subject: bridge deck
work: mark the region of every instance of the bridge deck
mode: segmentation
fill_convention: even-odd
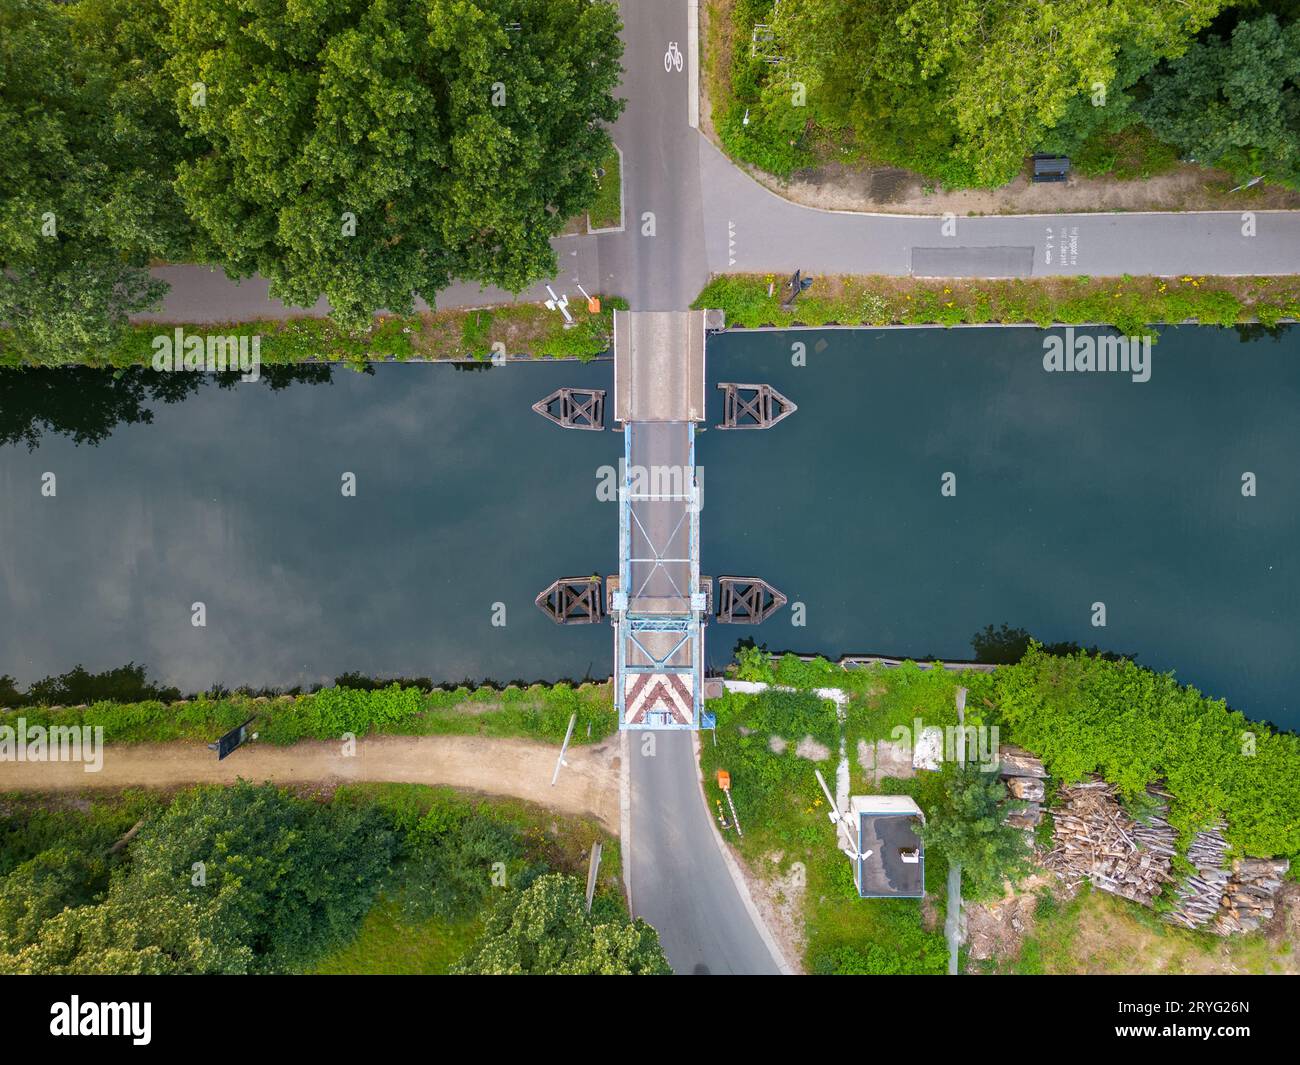
[[[615,629],[615,697],[622,728],[698,729],[703,703],[703,635],[705,599],[700,586],[698,493],[694,460],[694,423],[704,417],[704,312],[615,312],[615,381],[616,417],[624,426],[625,466],[620,495],[620,574],[612,610]]]
[[[673,312],[636,312],[616,311],[614,315],[615,419],[623,423],[640,422],[703,421],[705,414],[705,311]]]

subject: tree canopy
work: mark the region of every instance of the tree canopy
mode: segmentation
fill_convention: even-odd
[[[1093,101],[1114,93],[1161,58],[1179,55],[1225,4],[1225,0],[1060,0],[1029,5],[1016,0],[784,0],[771,17],[783,64],[768,86],[767,108],[787,107],[791,82],[805,83],[809,110],[832,125],[849,125],[864,145],[884,157],[957,184],[1001,184],[1011,178],[1073,104],[1106,107]]]
[[[1005,817],[1011,806],[1006,788],[996,773],[987,772],[978,766],[961,766],[949,761],[944,767],[942,798],[920,831],[926,845],[939,851],[952,863],[960,863],[973,898],[989,897],[1000,893],[1005,879],[1015,877],[1027,864],[1029,849],[1022,831],[1005,823]]]
[[[454,971],[460,974],[505,975],[534,974],[571,975],[669,975],[671,971],[654,930],[643,921],[609,913],[602,921],[586,913],[582,883],[572,876],[548,873],[522,891],[509,893],[496,904],[477,943]]]
[[[622,110],[614,95],[621,74],[618,8],[607,0],[274,0],[252,5],[239,0],[0,0],[0,340],[42,364],[82,361],[87,350],[108,347],[131,315],[156,306],[167,289],[146,270],[152,259],[214,262],[236,278],[262,273],[276,296],[301,307],[327,297],[341,326],[365,329],[376,311],[410,312],[417,296],[433,305],[438,291],[457,278],[518,291],[557,269],[549,240],[596,197],[595,173],[611,145],[605,128]]]
[[[433,303],[437,291],[456,277],[517,291],[557,268],[549,240],[595,196],[595,169],[610,144],[603,125],[617,117],[621,106],[613,97],[621,73],[617,10],[612,4],[572,0],[272,0],[252,8],[239,0],[163,0],[170,17],[168,73],[175,105],[186,129],[211,149],[182,164],[177,187],[211,255],[237,276],[257,272],[271,279],[271,293],[291,303],[310,306],[323,292],[341,323],[365,325],[376,310],[410,311],[414,295]]]
[[[1228,169],[1240,177],[1264,176],[1300,187],[1300,20],[1283,27],[1272,14],[1237,24],[1229,38],[1214,36],[1192,46],[1179,61],[1162,67],[1149,81],[1151,96],[1141,105],[1141,112],[1156,134],[1192,158]]]
[[[170,184],[180,143],[178,122],[150,96],[148,72],[131,53],[148,54],[140,39],[151,31],[147,5],[136,0],[89,0],[65,8],[48,0],[0,0],[0,211],[0,323],[7,323],[18,344],[50,362],[78,361],[87,347],[107,346],[130,314],[155,305],[165,289],[144,271],[149,255],[169,255],[183,248],[187,227]]]
[[[133,974],[278,972],[299,969],[330,946],[350,940],[384,881],[396,850],[395,834],[374,807],[324,806],[297,799],[271,786],[241,782],[233,786],[198,788],[179,794],[165,809],[148,818],[130,847],[130,864],[113,876],[102,899],[90,903],[95,879],[102,874],[102,858],[51,850],[38,853],[0,882],[0,971],[15,973]]]

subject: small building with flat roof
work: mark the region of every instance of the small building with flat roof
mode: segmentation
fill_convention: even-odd
[[[853,796],[850,800],[850,821],[857,833],[857,854],[854,858],[856,884],[860,896],[867,898],[921,898],[924,894],[924,849],[917,830],[924,822],[924,814],[912,798],[904,795]]]

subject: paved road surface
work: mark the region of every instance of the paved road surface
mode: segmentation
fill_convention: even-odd
[[[659,732],[630,735],[631,821],[630,867],[633,911],[656,928],[673,969],[678,974],[731,974],[776,975],[780,971],[738,894],[716,842],[700,789],[691,733]],[[642,755],[642,746],[652,737],[656,748],[652,758]]]

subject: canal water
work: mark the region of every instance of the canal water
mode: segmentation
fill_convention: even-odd
[[[1040,638],[1129,653],[1252,716],[1300,729],[1300,329],[1244,341],[1237,331],[1190,327],[1165,330],[1151,350],[1149,381],[1135,382],[1129,373],[1044,371],[1044,332],[1032,328],[731,333],[710,341],[709,374],[716,381],[769,382],[799,406],[796,413],[768,431],[706,431],[696,449],[704,470],[703,563],[709,572],[763,576],[805,609],[803,628],[789,606],[754,634],[771,649],[970,659],[972,635],[988,626],[1022,628]],[[1242,495],[1245,473],[1255,474],[1255,496]],[[1093,626],[1095,603],[1105,604],[1105,627]]]
[[[770,382],[800,408],[770,432],[702,431],[704,573],[764,576],[792,603],[759,628],[710,625],[706,642],[715,668],[748,636],[775,650],[969,659],[975,632],[1005,623],[1040,637],[1131,653],[1256,717],[1299,728],[1300,571],[1295,556],[1300,513],[1300,330],[1243,341],[1234,330],[1168,329],[1152,350],[1149,381],[1118,373],[1044,372],[1042,331],[1003,329],[729,333],[709,340],[709,381]],[[336,368],[326,381],[186,382],[178,375],[29,372],[0,378],[0,665],[22,685],[80,664],[93,671],[142,662],[152,678],[193,692],[213,685],[273,687],[326,683],[345,672],[454,681],[607,678],[614,648],[609,625],[556,627],[532,603],[553,578],[616,571],[616,509],[596,489],[621,453],[621,434],[560,431],[528,409],[557,386],[612,387],[611,365],[563,363],[465,370],[443,365],[378,366],[368,375]],[[720,393],[714,393],[709,426],[721,419]],[[1254,474],[1255,496],[1241,494],[1245,473]],[[342,493],[347,473],[356,475],[356,496]]]

